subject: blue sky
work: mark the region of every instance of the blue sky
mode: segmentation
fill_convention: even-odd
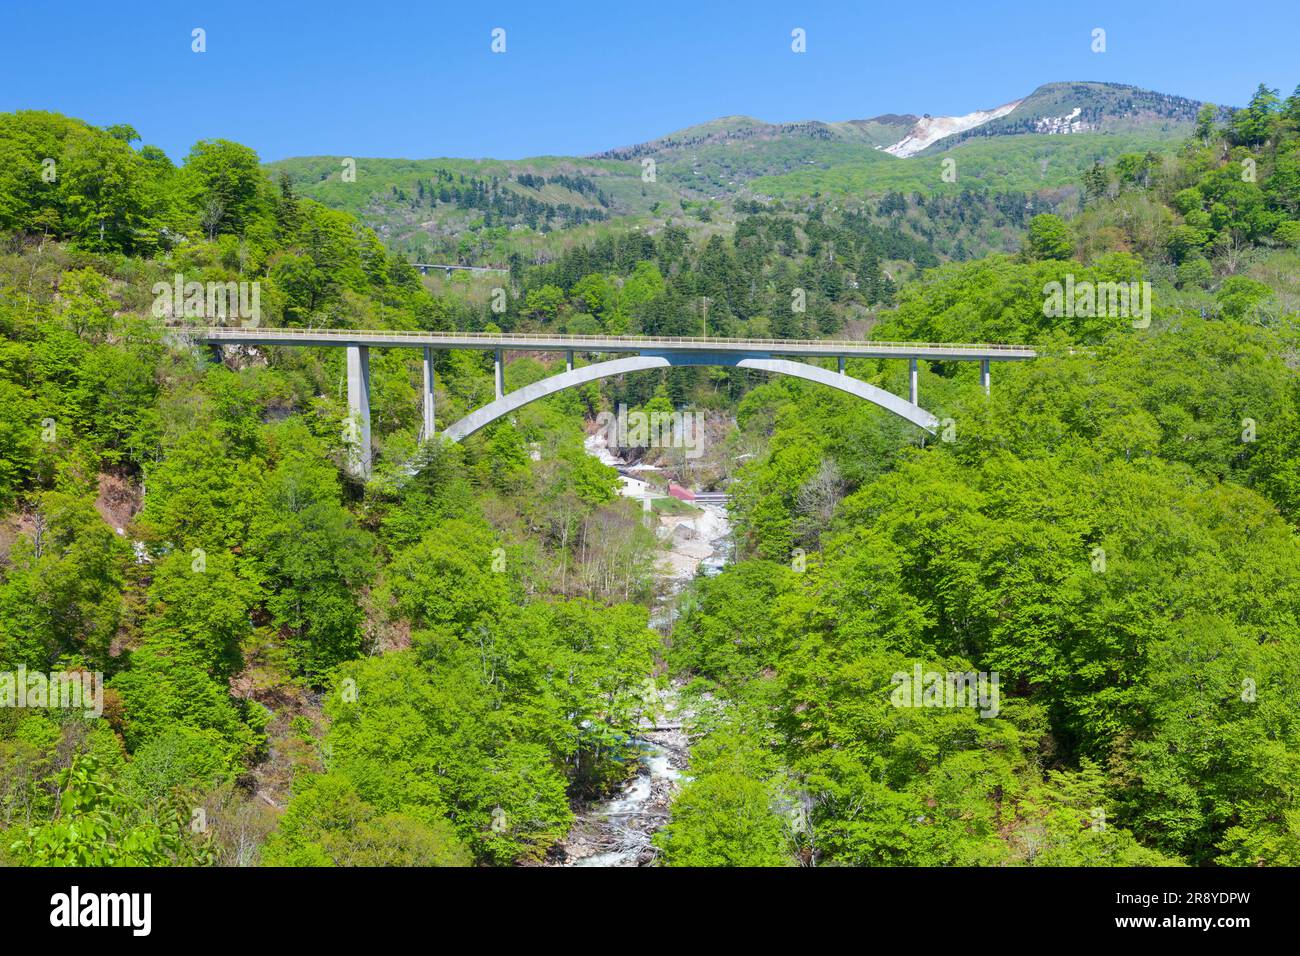
[[[29,108],[56,110],[101,126],[124,121],[178,160],[200,138],[225,137],[249,144],[267,161],[295,155],[516,157],[583,153],[633,143],[722,115],[745,114],[772,121],[863,119],[883,112],[953,114],[1000,105],[1053,80],[1087,79],[1119,82],[1239,106],[1262,80],[1288,94],[1300,80],[1300,2],[1289,0],[1087,3],[937,2],[933,0],[842,3],[612,0],[602,3],[409,3],[392,0],[137,2],[8,3],[0,27],[0,111]],[[806,30],[807,53],[791,53],[791,29]],[[206,29],[207,53],[191,52],[191,30]],[[491,30],[506,29],[506,53],[491,53]],[[1091,52],[1091,31],[1106,29],[1107,52]]]

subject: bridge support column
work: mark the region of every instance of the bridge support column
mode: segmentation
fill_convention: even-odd
[[[574,354],[572,350],[566,351],[566,371],[572,372],[574,366]]]
[[[353,476],[364,480],[369,477],[371,468],[370,413],[369,403],[370,383],[368,347],[349,345],[346,349],[347,379],[349,418],[346,436],[350,445],[349,462],[349,471]]]
[[[494,355],[494,370],[495,396],[498,400],[504,396],[503,363],[503,354],[501,349],[496,349]]]
[[[422,392],[422,420],[421,441],[428,441],[434,437],[435,425],[435,414],[433,352],[431,347],[423,347],[422,370],[423,385]]]
[[[846,373],[846,358],[843,356],[838,356],[838,372],[842,375]]]
[[[916,358],[911,358],[909,361],[909,399],[912,405],[918,405],[918,362]]]
[[[990,392],[990,360],[986,358],[981,360],[980,378],[982,387],[987,396]]]
[[[214,364],[221,365],[224,363],[224,358],[223,347],[219,344],[213,344],[209,346],[210,359]]]

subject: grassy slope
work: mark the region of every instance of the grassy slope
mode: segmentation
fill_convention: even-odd
[[[576,208],[601,209],[611,217],[624,217],[625,222],[647,221],[658,203],[666,214],[680,214],[680,189],[659,182],[643,183],[639,161],[594,160],[571,157],[537,157],[516,161],[441,158],[425,160],[358,158],[356,182],[342,182],[342,157],[322,156],[292,158],[267,165],[272,175],[287,171],[298,194],[352,214],[371,226],[394,248],[403,248],[420,237],[477,234],[482,224],[482,211],[441,204],[417,203],[418,182],[435,180],[438,171],[488,181],[497,176],[499,187],[554,206],[565,204]],[[610,205],[603,208],[595,197],[549,183],[541,189],[528,188],[509,178],[526,173],[538,176],[579,175],[593,180]],[[490,260],[501,261],[508,247],[529,246],[528,237],[542,239],[541,233],[524,229],[510,232],[510,243],[492,242],[499,247]],[[589,234],[591,225],[561,230]],[[394,194],[394,188],[405,193],[405,201]]]
[[[1187,134],[1183,126],[1171,126],[1169,130],[1051,136],[1028,134],[971,140],[938,155],[926,155],[900,159],[876,150],[862,156],[860,160],[828,168],[809,168],[778,176],[763,176],[749,184],[754,193],[779,197],[825,194],[856,194],[887,191],[954,192],[976,183],[991,189],[1029,191],[1077,184],[1083,171],[1099,159],[1106,162],[1123,153],[1170,150]],[[957,182],[947,183],[941,179],[944,159],[956,160]]]
[[[595,208],[598,204],[593,198],[552,184],[536,191],[509,180],[513,176],[526,173],[551,177],[561,174],[586,176],[594,180],[607,198],[633,212],[646,210],[657,200],[670,198],[670,192],[654,183],[642,184],[639,163],[564,157],[537,157],[516,161],[441,158],[420,160],[373,158],[358,158],[356,183],[342,182],[342,156],[295,157],[267,165],[274,175],[286,170],[299,194],[358,215],[376,197],[390,196],[394,187],[415,194],[419,180],[434,180],[437,170],[487,180],[497,177],[502,186],[543,201]]]

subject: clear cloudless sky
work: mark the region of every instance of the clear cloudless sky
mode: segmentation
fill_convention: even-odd
[[[862,119],[885,112],[959,114],[1017,99],[1043,82],[1086,79],[1120,82],[1228,105],[1243,105],[1260,81],[1289,94],[1300,80],[1300,0],[1128,0],[1124,2],[942,2],[935,0],[836,3],[613,0],[597,3],[364,0],[153,2],[127,0],[0,0],[0,110],[55,110],[100,125],[127,123],[179,160],[197,139],[224,137],[253,146],[266,161],[295,155],[517,157],[546,154],[582,154],[641,141],[720,116],[740,113],[771,121]],[[191,52],[193,28],[206,30],[206,53]],[[492,53],[492,29],[506,30],[506,53]],[[791,52],[793,29],[806,30],[806,53]],[[1094,27],[1106,30],[1106,52],[1091,51]]]

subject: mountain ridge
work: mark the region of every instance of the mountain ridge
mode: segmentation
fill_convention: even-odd
[[[1186,97],[1149,90],[1129,84],[1080,80],[1043,83],[1025,96],[993,107],[982,107],[960,115],[888,113],[866,118],[832,121],[812,119],[775,123],[740,114],[720,117],[638,143],[586,155],[583,159],[634,159],[666,150],[727,143],[730,136],[745,139],[773,138],[782,134],[806,134],[822,138],[852,139],[851,129],[870,139],[879,129],[907,128],[892,144],[872,144],[893,155],[907,157],[941,144],[949,147],[973,135],[990,135],[978,130],[1005,118],[1009,122],[992,128],[996,136],[1027,132],[1051,135],[1096,131],[1128,121],[1136,124],[1164,119],[1181,124],[1192,124],[1203,102]],[[943,121],[955,121],[953,131],[934,138],[926,135],[927,130],[943,127]],[[926,142],[922,148],[911,150],[903,145],[910,139]],[[959,121],[980,116],[978,122],[962,126]],[[1067,107],[1063,112],[1049,115],[1049,109]]]
[[[551,156],[520,159],[355,159],[354,181],[342,180],[340,157],[296,157],[268,164],[269,169],[285,174],[300,194],[357,215],[397,248],[416,256],[445,255],[477,261],[486,248],[506,241],[544,244],[546,233],[626,218],[650,229],[675,217],[712,222],[711,208],[730,201],[960,191],[974,186],[992,191],[1029,193],[1074,187],[1086,169],[1128,153],[1167,150],[1191,134],[1201,102],[1115,82],[1069,81],[1042,84],[1022,98],[955,117],[888,112],[864,119],[771,123],[741,113],[719,117],[640,143],[582,156]],[[944,178],[928,157],[941,153],[957,158],[961,173]]]

